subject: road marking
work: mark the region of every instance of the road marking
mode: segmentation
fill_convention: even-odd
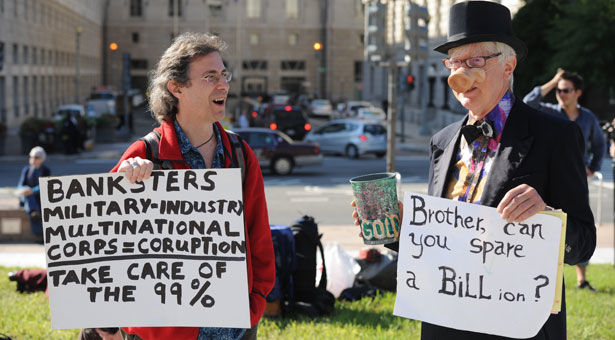
[[[328,197],[292,197],[291,199],[290,197],[290,202],[297,203],[311,203],[326,202],[330,201]]]
[[[294,185],[301,184],[302,181],[299,179],[265,179],[264,182],[265,185],[275,186]]]
[[[79,159],[75,160],[75,163],[80,164],[101,164],[108,163],[113,164],[117,163],[117,161],[113,159]]]

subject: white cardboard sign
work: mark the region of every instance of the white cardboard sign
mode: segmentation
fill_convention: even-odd
[[[206,170],[186,170],[154,171],[150,179],[132,185],[119,173],[41,178],[41,195],[52,327],[56,329],[121,326],[189,326],[250,328],[250,323],[246,263],[246,244],[244,227],[240,169],[210,169]]]
[[[554,300],[561,227],[561,220],[552,216],[538,214],[520,223],[509,223],[502,219],[495,208],[412,193],[407,193],[404,200],[403,220],[400,235],[397,281],[397,296],[394,311],[395,315],[427,322],[451,328],[516,338],[527,338],[536,335],[549,316]]]

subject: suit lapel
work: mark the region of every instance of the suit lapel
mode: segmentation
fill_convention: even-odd
[[[481,198],[481,204],[487,206],[496,206],[504,195],[505,184],[511,179],[531,148],[533,138],[529,133],[529,117],[527,111],[522,109],[521,105],[517,97],[507,119],[496,155],[488,176]]]
[[[466,119],[454,123],[453,131],[455,132],[450,140],[444,141],[443,145],[436,145],[436,147],[443,151],[440,157],[436,160],[434,160],[433,171],[433,189],[430,194],[439,197],[443,197],[447,182],[447,180],[452,161],[455,156],[458,149],[460,134],[460,129],[467,120],[467,116]]]

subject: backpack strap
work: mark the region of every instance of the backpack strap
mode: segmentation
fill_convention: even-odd
[[[245,177],[246,171],[245,158],[246,160],[245,153],[246,153],[245,148],[243,141],[241,137],[235,133],[231,131],[225,130],[229,139],[231,145],[232,157],[234,164],[241,169],[241,175],[242,181],[245,185]]]
[[[167,170],[172,169],[172,164],[167,160],[163,161],[159,159],[159,143],[161,138],[161,134],[157,130],[153,130],[145,136],[138,139],[144,142],[146,149],[146,155],[147,159],[152,161],[154,164],[153,170]]]
[[[327,274],[325,261],[323,247],[321,240],[322,234],[318,235],[317,245],[321,255],[322,265],[323,267],[321,277],[319,283],[318,288],[326,290],[327,284]]]

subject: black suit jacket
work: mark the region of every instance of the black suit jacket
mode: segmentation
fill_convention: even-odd
[[[575,123],[542,113],[531,108],[516,98],[505,125],[499,147],[482,194],[480,204],[495,208],[509,190],[521,184],[527,184],[536,189],[546,204],[556,209],[561,209],[567,213],[567,221],[565,263],[572,264],[589,260],[595,248],[596,240],[596,231],[592,213],[589,206],[587,181],[583,159],[584,143],[581,131]],[[452,124],[432,136],[428,194],[442,198],[445,194],[455,160],[459,150],[460,130],[467,118]],[[423,322],[421,339],[426,340],[473,339],[507,339],[501,337],[451,329]],[[562,310],[559,314],[551,315],[540,331],[533,339],[566,339],[565,296],[562,301]]]

